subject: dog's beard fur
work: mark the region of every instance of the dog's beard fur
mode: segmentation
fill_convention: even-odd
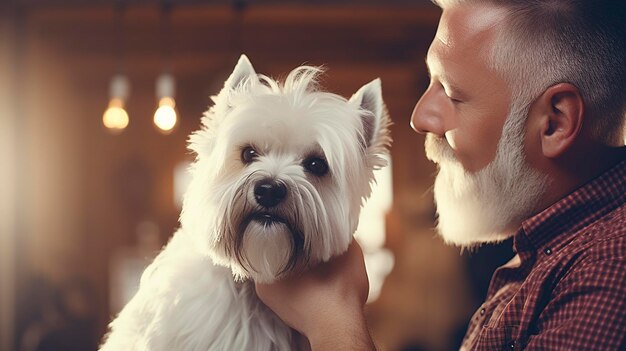
[[[280,179],[291,195],[287,201],[276,208],[266,209],[256,203],[253,197],[253,191],[255,183],[270,176],[257,169],[233,186],[234,194],[223,197],[223,204],[218,205],[221,213],[226,213],[221,222],[217,226],[217,236],[224,241],[225,254],[236,259],[241,268],[240,275],[260,274],[272,277],[279,277],[294,269],[297,263],[307,264],[311,256],[311,247],[310,236],[305,236],[304,233],[319,232],[331,232],[325,225],[329,220],[314,221],[310,213],[324,214],[322,202],[316,191],[306,180]]]
[[[547,183],[547,176],[530,167],[525,159],[524,146],[525,123],[528,110],[526,105],[512,104],[511,112],[506,120],[494,160],[486,167],[474,174],[466,171],[456,157],[445,139],[436,137],[431,134],[427,135],[425,147],[427,157],[438,165],[439,171],[435,181],[434,192],[438,218],[437,230],[446,242],[464,247],[472,247],[482,243],[502,241],[512,236],[523,220],[532,214],[536,209],[538,199],[543,193]]]

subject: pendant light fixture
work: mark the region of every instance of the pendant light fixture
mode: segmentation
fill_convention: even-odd
[[[116,2],[115,13],[115,34],[117,69],[118,73],[114,75],[111,79],[109,87],[109,100],[108,107],[104,113],[102,119],[103,124],[112,134],[119,134],[129,125],[129,116],[125,109],[125,105],[130,93],[130,84],[128,78],[123,73],[123,51],[124,45],[123,18],[125,6],[122,1]]]
[[[156,82],[156,94],[158,101],[158,107],[154,115],[154,123],[159,130],[164,133],[169,133],[173,130],[177,123],[177,114],[175,108],[175,101],[174,97],[175,93],[175,83],[174,78],[171,74],[163,73],[158,78]]]
[[[125,109],[125,103],[130,91],[130,86],[127,76],[118,73],[117,75],[113,76],[110,83],[109,94],[110,99],[107,110],[103,114],[102,122],[107,129],[114,134],[117,134],[121,132],[128,126],[129,122],[128,114]]]
[[[155,125],[159,131],[165,134],[171,133],[174,129],[177,123],[177,116],[175,98],[175,88],[176,88],[174,76],[169,72],[170,58],[170,34],[171,36],[170,26],[172,4],[169,0],[162,3],[161,20],[161,35],[160,39],[162,44],[162,56],[164,69],[162,74],[156,79],[156,97],[158,102],[158,106],[153,119]]]

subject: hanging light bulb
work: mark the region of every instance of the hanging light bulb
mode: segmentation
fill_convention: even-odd
[[[157,127],[164,132],[170,132],[175,126],[177,121],[177,117],[175,109],[175,102],[173,98],[167,97],[162,97],[159,102],[159,106],[155,113],[154,118],[154,122]]]
[[[156,94],[159,101],[159,105],[154,115],[154,123],[161,132],[168,134],[173,130],[177,122],[177,114],[175,108],[175,102],[174,98],[175,88],[175,82],[172,75],[164,73],[159,76],[156,83]]]
[[[128,80],[126,76],[118,74],[111,79],[109,96],[110,94],[110,101],[107,110],[104,112],[102,120],[105,127],[111,132],[115,134],[122,132],[129,125],[129,118],[127,113],[124,108],[124,104],[129,94],[130,89]]]
[[[129,120],[127,112],[123,109],[123,100],[116,98],[110,100],[108,108],[105,112],[103,116],[103,122],[104,126],[114,132],[120,132],[128,126]]]

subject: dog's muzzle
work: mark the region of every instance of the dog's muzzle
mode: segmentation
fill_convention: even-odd
[[[257,203],[261,206],[265,208],[270,208],[275,206],[282,202],[286,198],[287,192],[286,186],[282,183],[271,179],[260,180],[255,186],[254,191],[254,196]]]

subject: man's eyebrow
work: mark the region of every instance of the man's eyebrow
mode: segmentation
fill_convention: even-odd
[[[438,76],[438,78],[450,91],[456,95],[461,98],[466,98],[467,94],[455,82],[450,79],[449,75],[445,74],[445,72],[441,72]],[[429,63],[429,56],[426,54],[425,61],[428,77],[432,78],[431,70]]]
[[[435,36],[434,40],[437,40],[443,44],[444,46],[449,47],[450,47],[450,44],[445,40],[438,36]]]
[[[467,94],[461,89],[456,85],[453,84],[455,83],[449,83],[447,84],[450,91],[451,95],[454,95],[454,97],[461,100],[466,99],[467,99]]]
[[[427,74],[430,79],[431,76],[430,67],[428,61],[429,61],[428,58],[429,58],[427,54],[424,59],[424,62],[426,66]]]
[[[427,74],[429,78],[432,78],[432,75],[431,66],[434,64],[431,57],[428,53],[425,57],[424,62],[426,66]],[[430,65],[429,63],[430,61]]]

